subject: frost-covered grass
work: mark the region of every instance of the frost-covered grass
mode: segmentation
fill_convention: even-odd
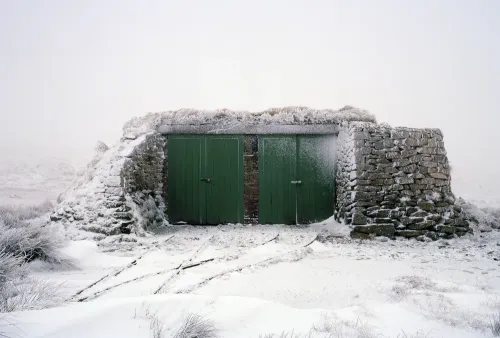
[[[200,338],[216,338],[218,337],[217,333],[218,331],[213,322],[210,320],[198,314],[193,313],[189,313],[184,319],[180,327],[178,328],[173,337],[176,338],[191,338],[195,337]]]
[[[59,250],[65,243],[64,237],[50,226],[46,226],[38,218],[51,210],[52,205],[49,201],[37,206],[21,206],[17,207],[7,206],[0,206],[0,312],[9,312],[21,310],[47,308],[58,301],[58,289],[60,285],[45,281],[36,280],[28,276],[26,263],[38,259],[52,263],[60,263],[64,261],[61,257]]]
[[[64,244],[64,237],[57,231],[53,227],[35,219],[49,212],[52,208],[52,204],[48,201],[38,206],[0,207],[0,247],[4,252],[23,259],[26,263],[36,259],[40,259],[51,262],[60,262],[61,260],[58,251]]]
[[[487,228],[500,229],[500,208],[484,207],[482,208],[472,203],[468,202],[461,198],[457,199],[457,203],[462,209],[463,214],[469,219],[473,222],[477,224],[481,228]]]
[[[490,321],[490,328],[492,333],[494,337],[500,337],[500,312],[498,312],[493,315]]]

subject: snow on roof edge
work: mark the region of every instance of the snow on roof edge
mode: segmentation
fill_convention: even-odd
[[[140,117],[135,117],[125,123],[123,127],[123,134],[124,138],[133,138],[151,131],[157,130],[160,125],[194,125],[217,124],[221,125],[240,124],[258,125],[263,124],[286,124],[291,125],[314,124],[339,124],[342,122],[351,122],[355,121],[360,122],[377,123],[376,118],[373,114],[365,110],[349,106],[345,106],[339,110],[327,109],[315,109],[307,107],[297,106],[288,106],[279,108],[272,108],[259,112],[239,111],[235,111],[227,109],[209,110],[183,109],[154,113],[149,113]]]

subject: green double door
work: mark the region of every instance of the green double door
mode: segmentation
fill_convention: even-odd
[[[264,224],[305,224],[323,220],[333,215],[334,202],[335,158],[336,137],[330,136],[302,135],[290,136],[283,136],[263,136],[259,138],[259,223]]]
[[[171,223],[185,222],[189,224],[203,224],[214,225],[228,223],[243,223],[244,216],[243,193],[243,136],[179,135],[173,135],[168,137],[168,208],[167,212]]]

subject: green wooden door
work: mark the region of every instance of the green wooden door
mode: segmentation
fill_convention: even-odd
[[[297,220],[296,209],[296,186],[291,182],[296,181],[296,136],[264,136],[259,138],[259,222],[262,224],[296,224]]]
[[[171,223],[185,222],[189,224],[200,224],[243,223],[243,136],[185,135],[171,135],[168,140],[168,183],[167,187],[168,199],[168,208],[167,212]]]
[[[334,196],[335,168],[335,137],[308,135],[302,135],[297,137],[298,158],[297,171],[301,184],[297,185],[297,205],[298,223],[303,224],[320,221],[333,216]]]
[[[184,222],[191,224],[204,224],[206,219],[206,209],[202,203],[206,200],[200,196],[206,196],[206,185],[199,179],[203,177],[202,155],[205,150],[204,138],[200,136],[170,136],[168,140],[168,208],[167,212],[171,223]]]
[[[263,136],[259,138],[259,222],[263,224],[305,224],[326,219],[333,215],[334,199],[334,150],[336,138],[331,136],[300,135],[296,136]]]
[[[243,136],[206,136],[206,144],[205,175],[210,181],[206,183],[207,192],[206,199],[206,223],[211,225],[227,223],[243,223],[244,214],[243,195]]]

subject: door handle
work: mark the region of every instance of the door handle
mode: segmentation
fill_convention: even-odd
[[[207,182],[211,182],[211,179],[209,178],[201,178],[200,181],[203,181],[209,183]]]
[[[297,181],[291,181],[291,184],[301,184],[301,181],[299,180]]]

